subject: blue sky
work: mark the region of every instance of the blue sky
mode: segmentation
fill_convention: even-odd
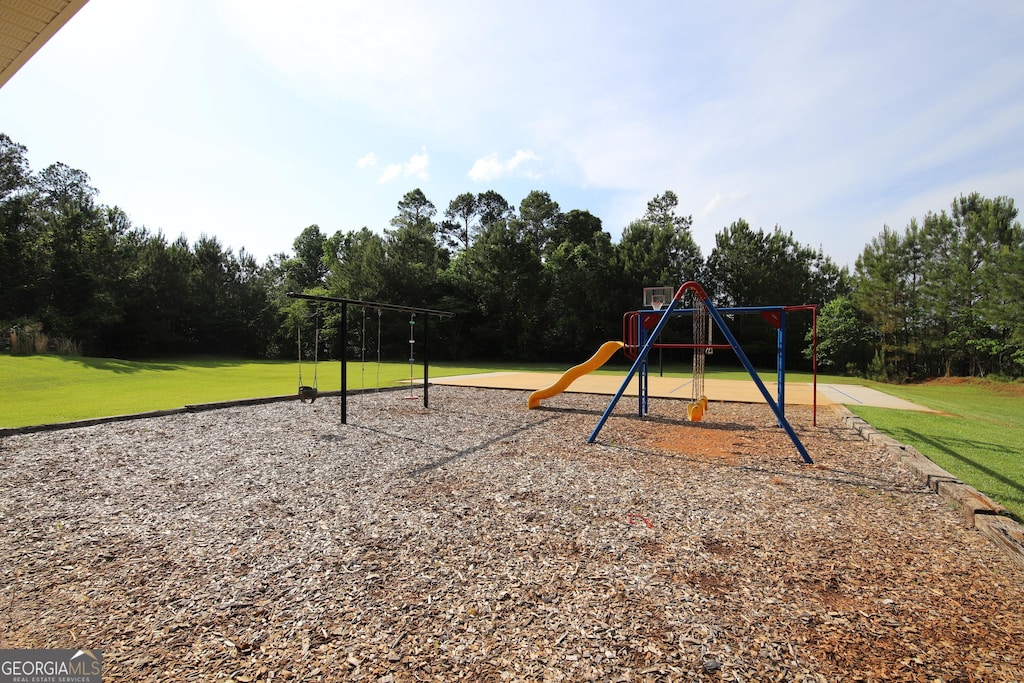
[[[325,232],[388,228],[401,196],[418,186],[441,212],[461,192],[497,191],[516,206],[532,189],[547,191],[563,210],[585,209],[600,217],[615,240],[654,196],[670,189],[680,197],[680,213],[694,216],[694,236],[707,256],[719,231],[739,218],[767,231],[778,225],[803,244],[824,249],[840,265],[851,265],[866,243],[887,224],[898,229],[970,191],[1024,201],[1024,8],[1020,0],[926,1],[655,2],[520,0],[516,2],[359,0],[92,0],[0,90],[0,130],[27,146],[34,171],[59,161],[89,173],[102,203],[123,207],[136,225],[193,241],[205,232],[237,252],[243,247],[262,261],[275,252],[289,252],[300,230],[315,222]]]

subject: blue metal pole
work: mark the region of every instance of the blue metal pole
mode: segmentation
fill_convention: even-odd
[[[786,361],[785,354],[786,332],[786,312],[784,310],[780,312],[780,325],[777,332],[777,398],[780,411],[784,416],[785,413],[785,367]]]
[[[641,367],[639,374],[639,384],[638,388],[639,402],[639,416],[643,418],[649,411],[649,364],[646,358]]]
[[[638,417],[642,418],[645,414],[647,407],[645,404],[646,383],[648,378],[648,367],[646,361],[641,363],[638,372]],[[643,321],[643,314],[641,311],[637,317],[637,337],[642,347],[646,342]]]

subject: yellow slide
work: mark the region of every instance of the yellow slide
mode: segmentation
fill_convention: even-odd
[[[566,371],[552,386],[532,392],[528,400],[528,408],[532,409],[539,407],[541,400],[552,397],[564,391],[578,378],[604,365],[624,344],[620,341],[609,341],[604,343],[592,357],[583,363],[575,366]]]

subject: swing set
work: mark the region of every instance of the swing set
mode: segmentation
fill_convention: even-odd
[[[673,295],[671,286],[645,289],[645,304],[653,309],[626,313],[623,318],[623,352],[634,361],[621,386],[609,404],[588,440],[592,444],[634,376],[638,376],[639,392],[638,414],[641,418],[648,413],[648,357],[652,349],[676,348],[693,350],[693,377],[691,401],[686,408],[689,421],[700,421],[708,407],[708,401],[704,393],[705,358],[716,349],[732,349],[737,356],[775,415],[778,425],[785,430],[805,463],[813,464],[811,457],[786,418],[784,410],[785,364],[785,318],[788,311],[811,310],[814,317],[814,342],[816,348],[816,305],[731,308],[716,308],[701,285],[694,281],[687,281]],[[773,398],[723,318],[722,313],[758,313],[778,330],[778,356],[777,361],[778,381],[777,398]],[[674,313],[688,313],[693,315],[693,343],[667,343],[660,341],[661,333]],[[728,343],[715,344],[712,337],[712,320]],[[682,309],[681,303],[688,293],[693,295],[693,309]],[[817,377],[815,360],[814,387],[814,412],[816,425],[816,391]]]
[[[342,424],[347,424],[347,410],[348,380],[347,363],[348,305],[362,306],[363,314],[360,336],[363,383],[365,387],[366,309],[375,309],[378,315],[377,336],[377,384],[379,388],[381,352],[381,315],[384,310],[410,313],[409,350],[409,393],[405,398],[416,399],[413,391],[416,336],[415,331],[417,314],[423,315],[422,353],[423,363],[423,407],[429,407],[429,321],[431,316],[442,318],[455,317],[453,312],[345,298],[290,292],[286,295],[290,298],[317,302],[316,319],[316,342],[314,346],[313,373],[313,385],[303,385],[302,372],[302,360],[301,325],[298,332],[299,378],[298,396],[303,403],[312,403],[318,397],[317,380],[317,368],[320,331],[319,304],[339,304],[341,308],[340,330],[341,334],[341,359],[340,419]]]

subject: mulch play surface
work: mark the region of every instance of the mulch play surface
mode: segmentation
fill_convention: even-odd
[[[349,425],[339,425],[337,398],[240,407],[5,437],[0,446],[0,648],[85,647],[103,651],[105,681],[940,681],[1024,681],[1024,569],[1014,564],[884,446],[865,441],[832,409],[820,410],[814,427],[808,407],[792,406],[786,414],[816,462],[806,466],[765,405],[713,403],[703,423],[685,423],[685,401],[657,400],[643,421],[626,405],[609,419],[595,445],[585,442],[607,404],[608,397],[568,393],[538,410],[526,410],[528,392],[440,386],[431,389],[429,410],[397,391],[349,397]]]

